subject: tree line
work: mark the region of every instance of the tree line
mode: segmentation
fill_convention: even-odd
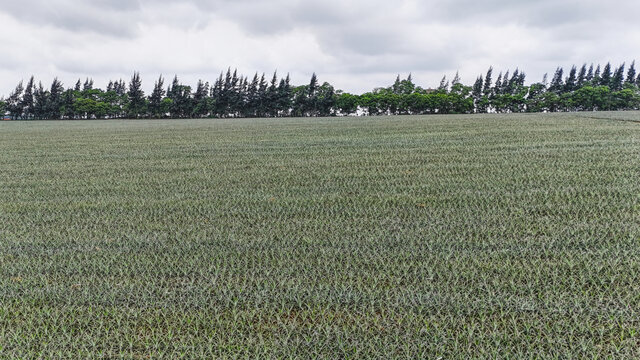
[[[184,118],[221,117],[258,117],[441,114],[544,112],[640,109],[640,77],[633,61],[628,68],[623,64],[615,68],[608,62],[604,67],[591,65],[574,66],[566,73],[562,66],[556,69],[549,82],[546,74],[541,81],[525,85],[526,74],[520,70],[501,72],[495,78],[492,66],[470,86],[462,84],[458,74],[449,82],[445,75],[437,88],[424,88],[415,85],[410,74],[405,80],[398,76],[392,85],[358,95],[337,90],[327,82],[320,84],[315,73],[307,85],[293,86],[288,75],[281,79],[276,72],[270,79],[256,73],[251,80],[230,69],[223,73],[212,84],[200,80],[195,87],[183,84],[177,77],[165,88],[165,80],[161,75],[155,82],[152,92],[146,97],[139,72],[134,73],[128,84],[122,80],[110,81],[105,89],[96,88],[92,79],[78,80],[74,87],[65,88],[57,78],[46,88],[32,76],[26,84],[20,82],[8,97],[0,100],[0,114],[8,114],[15,119]]]

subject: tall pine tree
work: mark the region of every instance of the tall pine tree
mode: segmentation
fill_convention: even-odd
[[[55,77],[50,88],[49,98],[47,104],[47,117],[50,119],[60,119],[62,110],[63,98],[64,88],[62,83]]]
[[[483,93],[485,96],[489,96],[491,92],[492,82],[493,67],[490,67],[487,72],[485,77],[484,84]]]
[[[599,84],[603,86],[609,86],[611,85],[612,73],[612,69],[610,63],[607,63],[603,69],[600,77],[600,81]]]
[[[587,81],[587,69],[586,64],[587,63],[583,64],[578,74],[577,83],[577,87],[580,88],[583,86],[584,86],[585,81]]]
[[[31,76],[29,81],[26,86],[22,100],[22,116],[28,119],[34,117],[34,99],[33,95],[35,88],[34,78],[35,77]]]
[[[199,80],[197,84],[196,90],[194,94],[194,105],[193,110],[192,117],[202,117],[208,114],[210,109],[209,102],[209,83]]]
[[[622,64],[621,66],[616,69],[612,77],[610,82],[610,86],[612,90],[617,91],[621,90],[623,86],[625,77],[624,73],[625,69],[625,64]]]
[[[636,76],[635,61],[633,61],[630,66],[627,73],[626,83],[629,84],[634,84],[635,82]]]
[[[577,69],[575,65],[571,67],[571,69],[567,78],[565,82],[564,91],[567,92],[571,92],[575,90],[576,90],[577,86],[578,79],[576,73],[577,75]]]
[[[22,113],[22,97],[24,89],[23,81],[20,81],[14,90],[9,96],[6,101],[5,106],[6,110],[15,118],[21,117]]]
[[[164,80],[161,74],[159,78],[155,83],[153,91],[149,98],[149,112],[152,117],[159,118],[164,117],[167,109],[163,109],[163,101],[166,93],[164,89]]]
[[[549,91],[556,93],[560,93],[562,92],[564,88],[563,77],[564,71],[562,67],[558,67],[552,79],[549,87]]]
[[[128,98],[127,111],[127,116],[134,118],[138,118],[146,114],[146,104],[144,92],[142,88],[142,84],[139,72],[134,72],[129,85],[129,90],[127,94]]]

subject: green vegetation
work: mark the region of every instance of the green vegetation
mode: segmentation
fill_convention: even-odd
[[[0,358],[245,358],[293,357],[306,358],[639,358],[640,346],[640,112],[361,118],[191,120],[181,121],[3,122],[0,130]]]
[[[180,82],[177,75],[165,92],[163,76],[156,81],[151,96],[145,97],[139,73],[134,73],[128,87],[123,80],[109,82],[105,91],[94,88],[93,80],[87,79],[83,85],[78,81],[73,89],[65,89],[56,78],[48,91],[32,77],[25,87],[21,81],[6,100],[6,111],[16,119],[70,119],[161,118],[292,117],[309,117],[345,115],[383,115],[554,112],[640,110],[640,80],[633,61],[627,70],[624,63],[614,70],[608,62],[601,73],[600,67],[583,65],[579,72],[574,65],[566,78],[562,68],[558,68],[549,84],[546,73],[542,81],[525,85],[525,73],[517,69],[510,75],[509,71],[500,74],[493,83],[493,67],[483,76],[479,76],[472,87],[462,84],[457,73],[450,84],[445,75],[437,88],[423,88],[414,84],[411,75],[402,81],[399,75],[393,85],[359,95],[354,95],[337,90],[327,82],[320,84],[314,73],[308,85],[292,86],[288,75],[280,80],[275,72],[270,82],[256,73],[252,80],[230,69],[210,86],[209,82],[199,81],[195,91]],[[5,113],[0,106],[0,115]]]

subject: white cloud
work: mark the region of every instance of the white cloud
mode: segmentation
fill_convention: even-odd
[[[282,74],[290,72],[295,84],[306,83],[312,72],[317,72],[321,81],[330,81],[338,88],[358,92],[390,84],[397,74],[413,73],[415,81],[424,86],[435,86],[444,73],[451,77],[459,69],[464,82],[471,82],[492,64],[498,71],[519,68],[527,73],[530,81],[538,81],[545,72],[552,72],[558,65],[567,67],[584,62],[619,63],[632,61],[640,32],[636,17],[640,10],[640,2],[625,0],[611,4],[599,1],[555,0],[528,1],[520,0],[460,0],[440,1],[400,0],[394,1],[372,0],[274,0],[269,2],[256,0],[99,0],[90,2],[82,0],[0,0],[0,42],[4,48],[0,60],[0,94],[8,94],[18,81],[31,75],[47,84],[57,75],[69,86],[78,78],[92,76],[101,87],[110,79],[129,78],[134,70],[141,70],[146,88],[150,88],[160,72],[168,77],[178,74],[184,82],[195,84],[198,78],[211,81],[230,65],[249,77],[256,71],[269,73],[276,69]]]

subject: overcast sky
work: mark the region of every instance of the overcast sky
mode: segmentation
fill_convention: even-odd
[[[147,90],[160,73],[168,78],[177,73],[183,82],[194,85],[198,78],[212,82],[228,66],[237,67],[242,74],[251,75],[255,72],[290,72],[294,84],[307,83],[312,72],[316,71],[320,79],[346,91],[361,92],[392,83],[398,73],[404,76],[411,72],[416,83],[424,87],[436,87],[443,74],[452,77],[458,69],[463,81],[468,84],[492,65],[498,70],[519,68],[527,72],[528,82],[540,80],[545,72],[552,73],[555,67],[594,62],[628,63],[640,54],[640,0],[620,0],[612,2],[598,0],[253,0],[0,0],[0,95],[7,95],[19,80],[33,74],[47,86],[56,75],[69,87],[79,78],[94,77],[97,86],[104,87],[109,79],[129,79],[134,70],[140,71]]]

